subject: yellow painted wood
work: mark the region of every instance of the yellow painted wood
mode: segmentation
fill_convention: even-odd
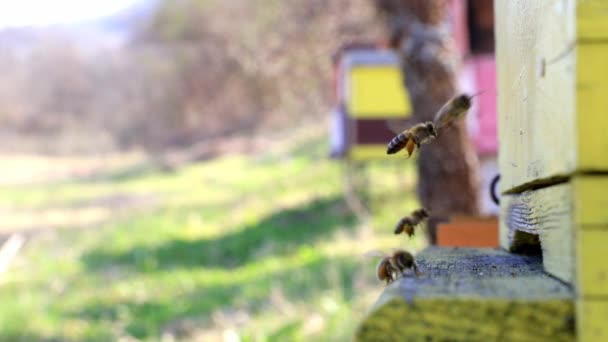
[[[360,145],[354,145],[350,148],[349,153],[349,159],[356,161],[362,161],[376,159],[381,159],[393,157],[386,154],[386,148],[387,148],[385,144],[364,144]]]
[[[606,257],[608,250],[608,175],[575,175],[570,182],[530,191],[515,195],[502,195],[501,200],[501,234],[503,246],[510,249],[516,241],[514,230],[538,234],[542,248],[544,266],[546,271],[562,279],[573,283],[579,301],[577,312],[578,340],[583,341],[608,341],[608,263]]]
[[[577,232],[577,271],[578,277],[577,286],[579,294],[583,296],[602,296],[608,300],[608,223],[599,230],[587,230],[583,228]],[[606,322],[608,325],[608,316],[606,316]]]
[[[606,18],[608,15],[608,2],[604,0],[577,0],[577,32],[578,38],[585,41],[592,40],[604,40],[608,39],[608,22]]]
[[[603,342],[608,341],[608,300],[592,299],[585,299],[577,301],[577,323],[578,341],[583,342]]]
[[[351,116],[359,118],[403,118],[411,115],[412,107],[407,91],[403,84],[403,79],[401,71],[398,65],[367,65],[353,67],[350,71],[350,91],[347,100],[348,111]]]
[[[356,331],[355,341],[570,341],[574,341],[574,295],[569,287],[543,273],[539,258],[514,255],[501,250],[492,249],[446,248],[431,247],[416,255],[423,277],[404,277],[389,285]]]
[[[597,229],[608,228],[608,175],[588,175],[583,177],[575,177],[573,180],[574,191],[573,195],[574,207],[574,223],[583,227]],[[608,150],[604,151],[608,154]]]
[[[575,1],[551,0],[502,0],[495,3],[495,16],[498,99],[499,166],[501,171],[501,190],[505,191],[533,180],[571,172],[576,166],[575,144],[576,134],[575,105],[575,82],[576,74],[575,53],[565,53],[575,39]],[[563,54],[559,61],[549,65],[548,61]],[[543,60],[545,65],[544,76],[541,65]]]
[[[395,299],[388,302],[365,320],[356,333],[355,341],[464,341],[468,342],[473,341],[575,341],[573,329],[569,330],[567,326],[574,315],[574,305],[570,300],[562,299],[534,300],[530,301],[481,298],[460,299],[452,297],[445,298],[425,298],[415,299],[410,305],[404,299]]]
[[[578,164],[577,169],[586,170],[608,170],[608,114],[608,63],[608,40],[605,44],[581,44],[577,49],[577,102],[576,106],[578,133]],[[608,30],[608,15],[604,18]]]

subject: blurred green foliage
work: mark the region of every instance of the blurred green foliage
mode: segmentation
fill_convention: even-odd
[[[234,155],[186,166],[173,173],[146,171],[111,174],[96,180],[10,187],[0,193],[0,206],[37,209],[53,206],[76,207],[111,194],[137,194],[157,199],[154,208],[115,218],[98,227],[39,232],[31,237],[0,285],[0,341],[106,341],[129,337],[147,340],[160,340],[170,335],[177,340],[217,340],[234,333],[244,341],[348,340],[358,321],[382,288],[374,279],[375,261],[363,259],[362,254],[371,249],[386,249],[405,244],[405,240],[392,236],[392,226],[399,215],[416,207],[411,189],[415,181],[411,162],[373,162],[368,168],[375,215],[370,225],[358,220],[347,207],[343,198],[342,165],[325,159],[323,138],[298,142],[289,148],[248,155]],[[422,239],[414,239],[408,246],[419,249]],[[275,145],[283,147],[288,142],[278,141]]]

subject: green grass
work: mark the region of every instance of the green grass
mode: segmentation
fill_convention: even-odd
[[[31,238],[0,284],[0,341],[106,341],[129,337],[145,340],[158,340],[171,335],[177,340],[221,340],[223,336],[237,335],[244,341],[302,341],[314,339],[325,341],[348,341],[355,326],[382,288],[374,279],[375,262],[361,257],[369,249],[386,249],[406,244],[405,239],[391,236],[392,226],[399,216],[417,205],[411,189],[415,181],[410,163],[375,163],[368,168],[374,217],[371,223],[361,223],[349,210],[343,197],[341,164],[324,159],[325,147],[321,139],[312,139],[283,150],[257,155],[227,156],[185,167],[172,174],[149,172],[122,172],[97,180],[11,187],[0,191],[0,206],[31,210],[91,203],[98,197],[129,194],[149,195],[157,200],[154,207],[108,221],[100,227],[39,232]],[[420,248],[424,242],[419,238],[408,243],[410,249]]]

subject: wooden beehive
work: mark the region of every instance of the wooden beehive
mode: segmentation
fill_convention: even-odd
[[[501,188],[504,194],[501,201],[501,246],[514,250],[536,234],[540,241],[545,271],[574,286],[576,295],[578,331],[580,339],[586,341],[608,341],[608,264],[604,261],[608,253],[608,198],[608,115],[608,1],[527,0],[523,1],[497,1],[497,35],[499,128]]]
[[[386,152],[386,143],[395,136],[395,132],[391,129],[403,129],[403,120],[409,118],[412,113],[412,106],[406,89],[403,84],[403,77],[398,58],[392,51],[372,46],[352,49],[344,52],[340,55],[337,65],[336,78],[336,100],[342,121],[338,132],[343,140],[340,145],[344,146],[344,156],[351,160],[358,161],[387,158]]]
[[[388,340],[443,340],[466,341],[478,340],[565,341],[608,341],[608,264],[605,260],[608,255],[608,117],[604,112],[608,106],[608,1],[576,0],[496,0],[495,4],[498,86],[499,167],[501,175],[500,243],[505,250],[465,248],[451,249],[432,247],[417,255],[424,277],[404,277],[389,286],[361,325],[356,336],[361,341]],[[543,258],[523,256],[517,253],[540,249]]]

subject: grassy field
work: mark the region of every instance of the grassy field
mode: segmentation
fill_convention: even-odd
[[[310,137],[290,145],[287,140],[275,142],[277,147],[262,153],[226,156],[185,166],[169,174],[143,168],[121,169],[87,180],[4,186],[0,191],[1,234],[19,230],[27,231],[27,243],[0,282],[0,341],[122,341],[145,340],[174,341],[296,341],[301,340],[348,341],[354,328],[383,287],[374,280],[375,261],[361,257],[366,251],[407,245],[406,238],[391,236],[392,228],[398,217],[417,206],[412,189],[415,182],[412,162],[374,163],[368,167],[373,218],[362,223],[349,209],[344,200],[342,180],[343,165],[326,159],[325,137]],[[407,241],[408,249],[416,250],[424,246],[423,238]]]

